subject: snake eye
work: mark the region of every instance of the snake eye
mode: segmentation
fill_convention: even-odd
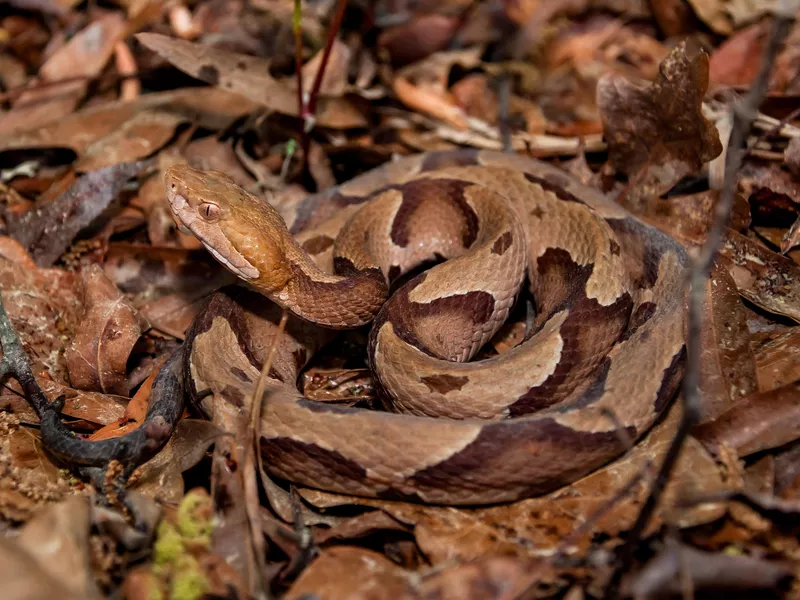
[[[198,209],[201,215],[207,220],[215,220],[219,215],[219,208],[217,205],[209,203],[202,203]]]

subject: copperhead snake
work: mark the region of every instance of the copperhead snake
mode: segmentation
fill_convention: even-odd
[[[425,153],[387,164],[336,188],[309,197],[283,214],[218,172],[200,172],[184,164],[169,168],[164,179],[174,219],[194,234],[217,259],[252,289],[305,321],[327,328],[353,328],[372,322],[368,347],[370,366],[386,398],[387,412],[314,403],[299,395],[289,375],[274,370],[260,416],[260,449],[269,473],[291,482],[341,493],[452,505],[489,504],[546,493],[577,480],[625,452],[624,437],[637,440],[653,425],[673,397],[683,373],[686,253],[677,241],[638,220],[608,198],[554,166],[524,157],[483,151]],[[245,347],[256,332],[248,330],[250,320],[217,310],[198,320],[186,344],[199,344],[200,334],[206,334],[203,356],[189,348],[184,374],[197,398],[209,392],[242,401],[253,389],[261,365]],[[513,349],[487,360],[468,362],[502,325],[528,277],[536,308],[534,334]],[[388,297],[390,283],[429,260],[440,263],[410,280]],[[294,349],[297,369],[308,359],[296,341]],[[221,349],[239,346],[244,352],[236,358]]]

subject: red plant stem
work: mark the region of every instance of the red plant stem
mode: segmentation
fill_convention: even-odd
[[[339,31],[347,3],[347,0],[339,0],[337,4],[336,12],[331,23],[320,66],[316,74],[306,108],[307,114],[302,116],[314,116],[316,109],[317,101],[326,69],[332,49],[333,44]]]

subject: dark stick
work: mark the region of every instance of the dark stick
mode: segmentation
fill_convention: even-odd
[[[510,100],[512,83],[510,74],[504,73],[498,77],[497,83],[499,104],[498,113],[498,126],[502,143],[503,151],[507,153],[513,153],[513,148],[509,114],[510,110]]]
[[[629,570],[633,560],[635,550],[657,506],[687,437],[699,418],[701,403],[699,388],[699,357],[701,348],[702,308],[706,282],[715,256],[721,244],[730,216],[738,180],[738,174],[746,151],[744,145],[759,107],[767,92],[769,79],[775,59],[793,23],[795,8],[789,0],[781,0],[774,10],[774,19],[761,69],[749,92],[740,101],[733,103],[733,120],[732,131],[727,150],[725,177],[720,198],[715,208],[714,219],[706,240],[691,270],[690,279],[687,348],[688,359],[683,384],[683,413],[681,421],[657,475],[653,481],[649,495],[627,537],[618,557],[618,565],[611,577],[605,592],[605,598],[617,598],[622,575]]]

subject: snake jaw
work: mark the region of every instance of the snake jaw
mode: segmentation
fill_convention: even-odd
[[[240,253],[236,249],[225,235],[217,222],[208,222],[202,219],[187,198],[178,192],[167,192],[168,199],[172,213],[181,230],[187,230],[187,233],[195,235],[214,258],[229,270],[239,277],[248,281],[258,279],[260,275],[260,271]]]

